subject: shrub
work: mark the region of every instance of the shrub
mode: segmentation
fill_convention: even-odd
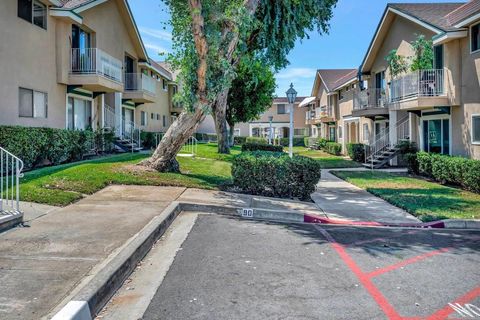
[[[250,143],[263,144],[268,144],[268,142],[267,138],[255,137],[247,137],[246,139],[246,143]]]
[[[293,141],[293,146],[305,146],[305,142],[303,137],[294,137],[292,143]],[[289,138],[281,138],[280,141],[280,145],[285,146],[289,146]]]
[[[461,157],[435,154],[423,152],[416,153],[416,159],[418,163],[418,172],[423,175],[430,177],[441,183],[446,183],[458,185],[473,192],[480,193],[480,161]]]
[[[242,152],[255,151],[264,151],[279,152],[283,152],[283,148],[282,146],[270,145],[266,144],[248,143],[244,143],[242,146]]]
[[[325,145],[325,147],[323,149],[327,152],[334,155],[340,155],[342,147],[340,143],[332,142],[327,142]]]
[[[234,136],[234,145],[242,145],[246,143],[247,137],[241,136]]]
[[[318,139],[317,141],[317,145],[319,149],[323,149],[325,148],[328,141],[326,139],[322,138],[316,138]]]
[[[408,153],[404,155],[404,157],[408,170],[408,172],[414,174],[418,175],[419,173],[419,164],[417,158],[417,154],[415,153]]]
[[[347,146],[347,151],[350,158],[355,161],[360,162],[364,162],[365,160],[365,148],[364,144],[358,143],[348,143]]]
[[[399,150],[400,154],[410,154],[415,153],[418,151],[417,144],[414,142],[412,142],[406,140],[399,142],[396,146]]]
[[[26,169],[30,169],[41,164],[57,164],[82,159],[92,145],[90,143],[104,138],[97,136],[102,134],[101,132],[83,131],[76,131],[61,129],[12,126],[0,126],[0,146],[17,156],[23,161]]]
[[[234,157],[232,165],[232,173],[234,185],[246,192],[257,195],[280,197],[298,198],[302,200],[307,200],[310,196],[319,180],[321,171],[320,163],[310,158],[299,156],[295,156],[291,159],[287,154],[278,152],[254,151],[256,152],[245,152]]]

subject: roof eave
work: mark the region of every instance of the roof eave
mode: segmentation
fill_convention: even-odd
[[[469,17],[458,22],[454,26],[455,28],[459,28],[466,27],[474,22],[475,22],[478,20],[480,20],[480,12],[477,13]]]

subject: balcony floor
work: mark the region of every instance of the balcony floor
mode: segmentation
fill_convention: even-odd
[[[97,74],[78,74],[69,74],[68,81],[68,85],[80,85],[85,89],[94,92],[122,92],[124,89],[123,83],[114,80]]]

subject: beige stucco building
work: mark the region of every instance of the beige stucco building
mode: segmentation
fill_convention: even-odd
[[[93,1],[89,0],[6,0],[0,2],[0,56],[0,95],[2,99],[0,106],[0,125],[12,125],[63,128],[83,130],[89,128],[95,129],[108,127],[114,130],[119,137],[129,137],[142,130],[163,131],[171,122],[170,98],[176,87],[171,74],[167,69],[149,59],[126,0]]]

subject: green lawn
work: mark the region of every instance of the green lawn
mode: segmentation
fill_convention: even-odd
[[[480,195],[459,189],[445,186],[435,183],[416,178],[395,174],[380,172],[363,172],[335,171],[335,175],[349,182],[374,194],[420,218],[423,221],[430,221],[449,218],[464,219],[480,218]]]
[[[332,155],[321,150],[313,150],[303,147],[294,147],[293,153],[312,158],[320,162],[322,168],[328,169],[331,168],[348,168],[361,167],[361,164],[348,159],[343,159],[345,157]],[[285,151],[288,152],[288,148],[285,148]]]
[[[84,194],[91,194],[111,184],[159,185],[180,186],[214,189],[220,185],[231,182],[230,163],[211,159],[195,159],[184,157],[179,157],[182,174],[151,172],[153,171],[138,170],[134,165],[147,156],[140,154],[125,154],[106,157],[101,159],[44,168],[25,173],[25,177],[21,180],[20,193],[22,200],[53,205],[63,206],[82,198]]]

